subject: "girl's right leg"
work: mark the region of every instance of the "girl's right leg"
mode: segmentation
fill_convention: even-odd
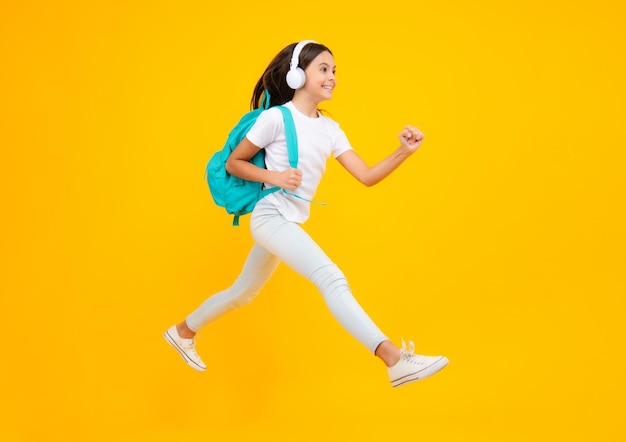
[[[250,303],[255,298],[274,272],[280,262],[278,258],[255,243],[251,250],[240,274],[232,286],[210,297],[186,318],[186,325],[195,333],[207,324],[227,312]]]
[[[261,247],[255,244],[249,254],[241,273],[232,286],[210,297],[187,317],[186,321],[171,327],[165,333],[164,337],[181,355],[186,362],[193,368],[199,371],[206,371],[206,365],[196,353],[194,337],[196,332],[210,322],[229,311],[249,303],[254,299],[278,266],[280,260],[276,257]]]

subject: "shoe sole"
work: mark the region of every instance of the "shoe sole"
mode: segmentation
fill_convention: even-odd
[[[204,372],[206,370],[206,366],[204,367],[201,366],[194,361],[190,359],[182,349],[178,345],[168,332],[167,330],[164,334],[165,340],[175,349],[176,349],[183,358],[188,365],[194,369],[200,372]]]
[[[428,377],[438,372],[448,365],[448,359],[445,357],[441,357],[429,366],[421,370],[411,373],[400,378],[395,380],[391,381],[393,388],[398,387],[406,384],[412,382],[420,380]]]

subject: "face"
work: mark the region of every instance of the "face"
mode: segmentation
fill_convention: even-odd
[[[305,69],[306,81],[303,90],[307,92],[313,98],[320,102],[331,99],[333,90],[336,85],[334,57],[328,52],[324,51],[317,56]]]

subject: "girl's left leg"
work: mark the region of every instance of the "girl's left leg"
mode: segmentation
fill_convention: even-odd
[[[261,201],[255,209],[250,222],[252,234],[255,242],[297,272],[315,284],[320,291],[331,312],[341,325],[354,337],[374,354],[382,343],[387,342],[383,349],[391,344],[388,339],[375,324],[355,299],[344,275],[338,267],[306,232],[298,224],[288,221],[280,214],[276,208]],[[397,362],[400,357],[400,349],[396,349],[396,354],[389,356]]]
[[[447,365],[447,358],[440,356],[425,356],[414,354],[412,343],[406,348],[400,349],[382,333],[354,298],[344,275],[315,242],[298,224],[288,221],[273,207],[262,202],[255,209],[251,219],[251,228],[253,237],[258,244],[283,261],[294,270],[314,283],[322,294],[327,305],[337,320],[348,332],[385,363],[392,386],[397,387],[429,376],[437,372]]]

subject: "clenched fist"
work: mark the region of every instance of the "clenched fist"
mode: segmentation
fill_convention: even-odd
[[[402,146],[409,149],[410,151],[414,151],[418,149],[422,143],[424,139],[424,134],[420,130],[413,126],[408,125],[399,133],[399,138]]]

